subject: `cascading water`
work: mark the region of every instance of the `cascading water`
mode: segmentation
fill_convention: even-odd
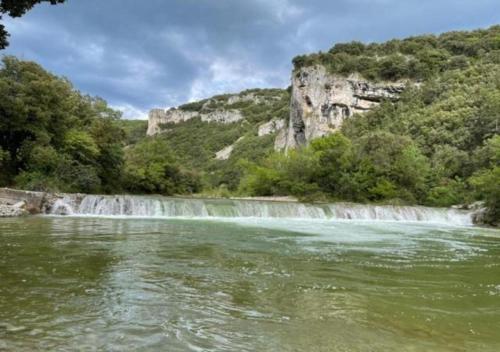
[[[370,220],[445,223],[455,225],[472,225],[472,212],[443,208],[432,208],[416,206],[386,206],[343,203],[327,204],[307,204],[291,202],[257,201],[253,200],[189,199],[161,197],[129,196],[103,196],[89,195],[81,197],[68,196],[58,200],[53,204],[50,213],[54,215],[105,216],[120,216],[166,218],[184,217],[193,218],[275,218],[357,220]]]

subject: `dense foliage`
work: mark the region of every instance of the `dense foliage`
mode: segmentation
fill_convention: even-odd
[[[126,150],[125,183],[126,188],[135,193],[150,193],[168,195],[194,193],[201,191],[201,187],[197,176],[189,171],[179,167],[173,154],[165,140],[158,138],[150,138],[142,141],[130,148]]]
[[[146,135],[148,126],[148,120],[127,120],[123,119],[118,122],[120,127],[124,130],[125,136],[125,146],[129,146],[137,143],[144,139]]]
[[[2,14],[7,14],[11,17],[19,17],[23,16],[26,12],[30,10],[37,4],[44,2],[48,2],[53,5],[66,2],[63,0],[0,0],[0,21],[2,18]],[[4,25],[0,24],[0,50],[5,48],[9,44],[7,39],[9,35],[5,29]]]
[[[238,122],[226,124],[211,122],[203,122],[199,117],[177,124],[167,124],[162,126],[165,131],[156,138],[164,139],[185,167],[198,170],[202,176],[205,190],[222,187],[234,192],[237,188],[243,171],[240,164],[241,160],[259,161],[271,153],[274,145],[274,134],[262,137],[257,136],[258,126],[274,118],[281,119],[288,119],[290,95],[288,90],[270,89],[258,89],[241,92],[241,97],[251,94],[258,100],[245,100],[234,103],[228,102],[230,95],[217,96],[210,99],[183,105],[179,109],[206,113],[219,109],[231,110],[238,109],[242,114],[244,119]],[[229,160],[215,160],[215,153],[230,145],[235,145]]]
[[[254,90],[241,93],[254,95],[257,99],[231,99],[234,95],[224,95],[184,105],[178,108],[202,114],[221,109],[242,111],[242,121],[226,124],[202,121],[200,117],[176,124],[162,125],[162,133],[154,137],[145,137],[146,125],[145,121],[121,121],[119,113],[109,108],[103,100],[82,95],[66,80],[51,75],[35,64],[5,56],[0,75],[0,184],[35,190],[53,190],[69,192],[117,192],[179,194],[204,192],[219,195],[233,194],[255,196],[294,195],[305,200],[342,200],[364,202],[382,202],[447,206],[483,200],[489,209],[486,221],[498,224],[500,217],[500,25],[487,30],[447,33],[440,36],[425,36],[368,45],[358,43],[338,44],[328,53],[299,57],[294,60],[296,68],[314,64],[326,65],[331,72],[346,74],[357,72],[370,79],[410,79],[407,89],[397,102],[384,102],[372,111],[349,118],[337,133],[313,141],[309,146],[286,153],[274,152],[275,134],[258,137],[258,126],[273,119],[289,119],[290,90]],[[234,148],[228,160],[217,160],[214,154],[231,144]]]
[[[347,75],[356,71],[369,80],[396,80],[406,78],[417,80],[423,80],[449,70],[462,69],[483,59],[496,61],[500,55],[500,26],[494,26],[489,29],[466,32],[449,32],[438,36],[432,35],[418,36],[400,40],[396,39],[383,43],[376,43],[366,44],[359,42],[343,43],[337,44],[326,53],[299,56],[293,59],[296,70],[306,66],[317,65],[324,65],[330,72]]]
[[[119,120],[120,113],[109,108],[102,99],[85,96],[76,91],[68,81],[48,73],[35,63],[21,61],[11,57],[4,57],[0,71],[0,151],[0,186],[13,186],[25,189],[69,192],[104,193],[129,191],[136,192],[158,192],[168,194],[194,189],[186,179],[194,176],[187,172],[183,172],[168,150],[153,146],[149,146],[148,142],[123,149],[126,143],[131,144],[137,140],[137,129],[144,128],[144,123],[125,123]],[[140,177],[141,172],[157,175],[163,171],[163,180],[152,180],[149,185],[144,185]],[[148,152],[161,154],[163,160],[159,161],[146,158]],[[144,172],[140,166],[152,162]],[[125,125],[131,128],[121,128]]]
[[[321,63],[337,73],[347,74],[356,72],[373,79],[396,79],[407,77],[421,79],[419,84],[411,84],[398,103],[387,102],[370,112],[349,118],[338,133],[312,142],[310,146],[287,154],[274,154],[261,163],[249,163],[240,186],[240,192],[253,195],[294,195],[307,199],[335,199],[361,201],[417,203],[435,206],[447,206],[485,200],[489,209],[488,222],[500,222],[500,27],[496,26],[484,31],[446,33],[438,37],[429,36],[390,41],[386,43],[365,45],[358,43],[338,44],[328,53],[296,58],[296,66]],[[420,71],[415,74],[404,71],[409,67],[421,67]],[[436,60],[424,61],[427,56]]]

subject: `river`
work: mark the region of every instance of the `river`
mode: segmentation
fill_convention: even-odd
[[[312,215],[305,218],[236,216],[226,207],[226,217],[201,217],[161,218],[141,216],[76,214],[72,216],[43,216],[0,220],[0,350],[13,351],[95,351],[340,351],[500,351],[500,231],[464,226],[459,216],[459,224],[426,221],[376,221],[372,219],[335,219]]]

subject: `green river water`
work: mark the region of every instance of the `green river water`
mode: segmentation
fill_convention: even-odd
[[[500,351],[500,232],[495,230],[425,224],[407,224],[392,222],[373,222],[267,219],[187,220],[73,217],[33,217],[0,220],[0,351],[463,351]]]

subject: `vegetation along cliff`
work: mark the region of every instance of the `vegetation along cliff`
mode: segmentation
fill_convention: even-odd
[[[236,94],[222,95],[167,110],[151,110],[148,127],[144,122],[124,122],[102,100],[81,95],[67,81],[51,75],[35,64],[5,57],[0,74],[0,89],[6,98],[1,101],[0,147],[1,185],[41,190],[178,194],[201,192],[214,195],[283,196],[292,195],[303,199],[416,204],[447,206],[484,201],[489,210],[483,220],[494,224],[500,217],[500,25],[484,30],[428,35],[371,44],[355,42],[336,45],[327,52],[295,57],[290,89],[255,89]],[[51,99],[40,99],[43,91]]]

